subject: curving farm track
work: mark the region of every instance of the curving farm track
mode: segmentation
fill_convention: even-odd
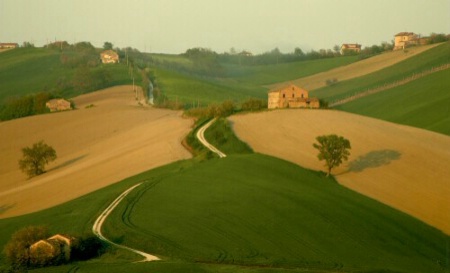
[[[203,126],[198,130],[196,135],[198,140],[207,148],[218,155],[219,155],[220,158],[222,158],[226,157],[226,154],[225,154],[212,145],[206,140],[204,136],[204,132],[217,120],[215,118],[213,119]]]
[[[111,241],[104,236],[101,231],[102,226],[105,221],[110,214],[128,194],[136,188],[140,186],[142,183],[137,184],[131,187],[125,191],[110,204],[101,214],[96,220],[93,226],[92,230],[95,235],[102,240],[117,247],[130,251],[139,255],[143,256],[145,258],[140,262],[146,262],[160,260],[159,258],[151,254],[146,253],[126,246],[115,243]]]

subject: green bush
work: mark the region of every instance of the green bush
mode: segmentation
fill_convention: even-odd
[[[244,111],[258,111],[263,109],[267,109],[267,100],[251,98],[242,103],[241,106],[241,110]]]
[[[43,239],[48,238],[49,234],[48,229],[43,226],[30,226],[25,228],[24,228],[17,231],[13,234],[9,242],[5,245],[4,252],[7,259],[10,264],[14,268],[28,267],[33,265],[32,263],[29,249],[31,245],[38,241]]]

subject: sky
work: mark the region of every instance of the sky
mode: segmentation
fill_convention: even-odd
[[[238,51],[246,50],[258,55],[278,47],[284,53],[293,52],[296,47],[300,47],[303,51],[330,49],[343,43],[360,43],[363,47],[392,41],[396,33],[407,31],[426,36],[433,32],[450,34],[450,0],[120,0],[0,0],[0,42],[15,42],[21,44],[26,40],[40,47],[55,40],[73,43],[87,40],[97,47],[102,47],[105,42],[111,42],[116,47],[132,47],[144,52],[178,54],[194,47],[205,47],[220,53],[227,52],[232,48]]]

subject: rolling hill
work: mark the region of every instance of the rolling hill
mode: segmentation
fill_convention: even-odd
[[[413,54],[409,51],[405,53],[403,51],[399,51],[385,54],[394,54],[398,52],[410,57],[392,65],[384,65],[382,69],[363,76],[353,77],[348,80],[340,82],[333,86],[325,87],[314,90],[311,95],[324,99],[330,102],[345,98],[364,91],[398,81],[411,76],[415,73],[420,73],[442,65],[450,63],[450,42],[431,46],[425,51],[420,52],[422,53]],[[351,75],[353,72],[356,76],[358,71],[355,66],[355,69],[350,70]],[[416,48],[420,49],[421,47]]]
[[[139,182],[145,182],[124,200],[105,223],[104,232],[115,241],[156,254],[163,258],[162,262],[142,263],[130,263],[135,257],[125,255],[121,252],[105,255],[94,261],[38,270],[34,272],[66,272],[75,270],[79,272],[117,272],[125,269],[129,272],[145,272],[155,270],[159,272],[374,272],[445,272],[446,247],[449,237],[413,218],[345,188],[319,173],[303,169],[292,163],[266,156],[255,154],[230,156],[205,162],[182,161],[144,173],[67,203],[41,212],[14,218],[0,220],[0,227],[3,231],[0,237],[0,246],[5,243],[15,226],[46,223],[54,232],[79,233],[89,229],[97,214],[124,189]]]
[[[245,142],[256,152],[267,154],[296,163],[304,167],[316,170],[324,170],[323,163],[316,158],[317,152],[312,146],[317,136],[327,134],[341,135],[350,140],[352,148],[348,163],[342,165],[334,171],[337,181],[347,187],[389,205],[413,216],[450,234],[450,202],[450,184],[448,179],[450,171],[447,165],[450,160],[450,137],[425,130],[334,110],[295,110],[291,109],[233,116],[229,118],[238,137]]]
[[[189,131],[192,121],[181,117],[181,113],[163,109],[154,109],[140,105],[136,100],[131,86],[119,86],[77,97],[74,99],[80,109],[25,118],[0,123],[0,182],[0,218],[10,217],[32,212],[57,205],[146,170],[178,160],[191,157],[181,144],[181,140]],[[19,170],[17,161],[21,158],[21,149],[41,140],[54,147],[59,158],[49,166],[46,174],[29,179]]]
[[[22,96],[44,91],[52,91],[61,92],[61,95],[70,98],[80,94],[74,88],[69,86],[76,71],[76,69],[62,63],[62,54],[67,54],[71,57],[76,58],[84,58],[83,52],[60,52],[55,50],[43,48],[19,48],[0,53],[0,105],[4,103],[7,98]],[[116,65],[104,66],[100,65],[92,70],[104,69],[110,73],[111,79],[108,86],[131,84],[126,65]]]
[[[402,124],[418,127],[448,135],[450,136],[450,114],[448,105],[450,105],[450,68],[424,77],[404,85],[346,103],[337,107],[337,109]]]

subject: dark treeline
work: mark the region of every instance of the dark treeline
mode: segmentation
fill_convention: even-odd
[[[8,120],[30,116],[40,114],[47,113],[51,111],[46,107],[46,103],[50,100],[59,97],[54,94],[47,92],[41,92],[36,94],[13,98],[8,99],[4,104],[0,106],[0,121]]]

